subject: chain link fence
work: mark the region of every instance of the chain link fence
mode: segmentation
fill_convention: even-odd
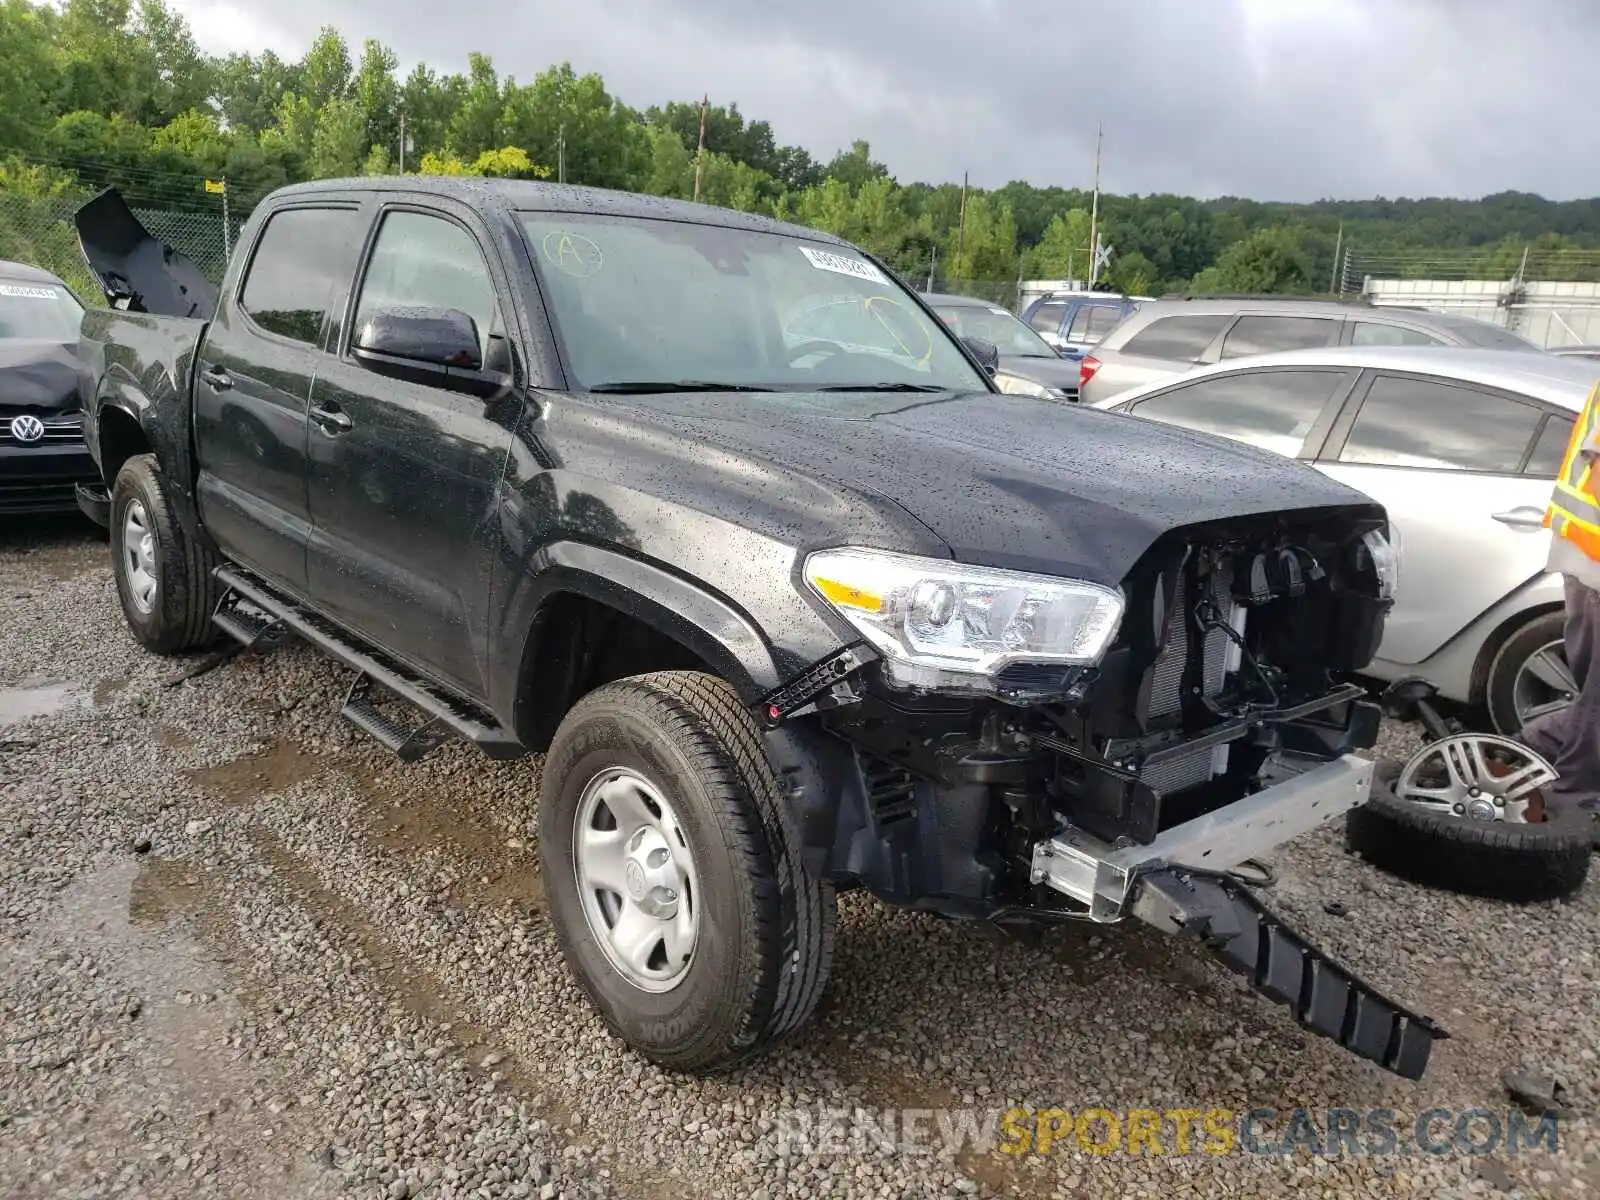
[[[935,276],[932,287],[928,289],[926,277],[912,281],[921,290],[928,290],[936,293],[965,296],[989,301],[1012,312],[1018,311],[1022,298],[1021,282],[1015,279],[995,280],[951,279]]]
[[[0,189],[0,259],[23,262],[49,271],[63,279],[88,304],[104,303],[101,293],[84,263],[72,221],[73,213],[86,197],[63,196],[37,197]],[[236,242],[243,219],[231,216],[225,234],[222,213],[213,214],[153,208],[133,207],[135,215],[153,235],[193,261],[209,279],[220,284],[230,248]]]

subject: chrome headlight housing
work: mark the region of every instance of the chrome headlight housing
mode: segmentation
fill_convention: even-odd
[[[851,547],[814,552],[805,559],[803,572],[808,585],[863,636],[881,655],[890,686],[953,692],[992,693],[998,673],[1016,663],[1091,667],[1100,661],[1116,637],[1126,604],[1122,591],[1084,581],[965,565],[950,561]]]
[[[993,377],[1000,390],[1005,393],[1043,399],[1061,399],[1061,394],[1044,385],[1001,371]]]

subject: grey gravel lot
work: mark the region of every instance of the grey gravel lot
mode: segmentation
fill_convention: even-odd
[[[700,1081],[664,1075],[611,1040],[564,972],[544,910],[532,825],[540,762],[492,763],[455,744],[413,767],[396,764],[337,718],[345,673],[301,646],[243,658],[173,688],[162,684],[185,665],[138,651],[117,612],[102,539],[72,521],[0,536],[0,1194],[10,1197],[983,1196],[1600,1196],[1600,1151],[1589,1116],[1600,1099],[1600,883],[1567,904],[1517,908],[1420,890],[1375,873],[1344,854],[1336,828],[1303,839],[1275,859],[1282,878],[1266,898],[1329,949],[1451,1030],[1421,1085],[1398,1080],[1308,1036],[1197,951],[1139,927],[1063,930],[1026,944],[845,896],[833,981],[814,1022],[772,1056],[732,1076]],[[1499,1075],[1517,1066],[1559,1075],[1575,1110],[1554,1152],[1424,1155],[1088,1154],[1069,1141],[1043,1156],[921,1142],[915,1154],[858,1141],[798,1148],[783,1135],[828,1109],[1181,1108],[1393,1108],[1404,1124],[1428,1108],[1507,1110]],[[1386,729],[1385,749],[1403,752],[1409,731]]]

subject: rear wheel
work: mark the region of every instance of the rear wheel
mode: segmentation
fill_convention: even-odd
[[[1565,659],[1565,616],[1560,611],[1537,617],[1520,627],[1502,644],[1492,660],[1485,686],[1485,704],[1492,729],[1509,738],[1534,719],[1572,704],[1578,689]]]
[[[218,589],[212,573],[219,561],[209,549],[188,537],[172,511],[164,479],[152,454],[128,457],[119,471],[112,488],[109,532],[116,586],[126,621],[138,640],[147,648],[159,654],[174,654],[203,647],[215,639],[216,631],[210,619],[216,605]]]
[[[658,1064],[682,1070],[706,1071],[736,1064],[804,1022],[823,991],[831,961],[835,915],[833,888],[807,873],[756,725],[732,688],[718,678],[691,672],[662,672],[622,680],[593,691],[577,703],[558,729],[547,758],[540,790],[540,850],[551,911],[567,965],[606,1022],[625,1042]]]

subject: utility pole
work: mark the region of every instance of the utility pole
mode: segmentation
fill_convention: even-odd
[[[1098,205],[1100,189],[1100,176],[1101,152],[1103,137],[1103,121],[1097,124],[1097,138],[1095,158],[1089,254],[1091,259],[1089,275],[1089,287],[1092,289],[1097,279],[1099,270],[1099,246]]]
[[[931,293],[934,288],[936,268],[937,266],[937,247],[935,244],[931,249],[930,262],[929,269],[925,291]]]
[[[694,188],[693,199],[698,203],[701,193],[705,147],[706,124],[709,93],[703,95],[702,103],[700,107],[699,135],[696,159]]]
[[[1342,294],[1339,265],[1342,248],[1342,219],[1339,224],[1333,260],[1333,271],[1330,281],[1330,294],[1336,296]]]
[[[558,128],[558,137],[557,152],[558,162],[557,166],[558,182],[566,183],[565,156],[565,126],[563,121]]]
[[[222,185],[222,226],[224,258],[225,262],[231,256],[230,235],[230,219],[228,197],[226,186],[226,179],[224,175],[220,181]]]
[[[399,131],[398,164],[399,174],[405,174],[405,167],[406,134],[405,119],[405,111],[403,107],[399,110]]]
[[[968,172],[964,171],[961,198],[958,232],[958,242],[957,267],[965,267],[964,250],[965,215],[967,201],[968,179]]]

